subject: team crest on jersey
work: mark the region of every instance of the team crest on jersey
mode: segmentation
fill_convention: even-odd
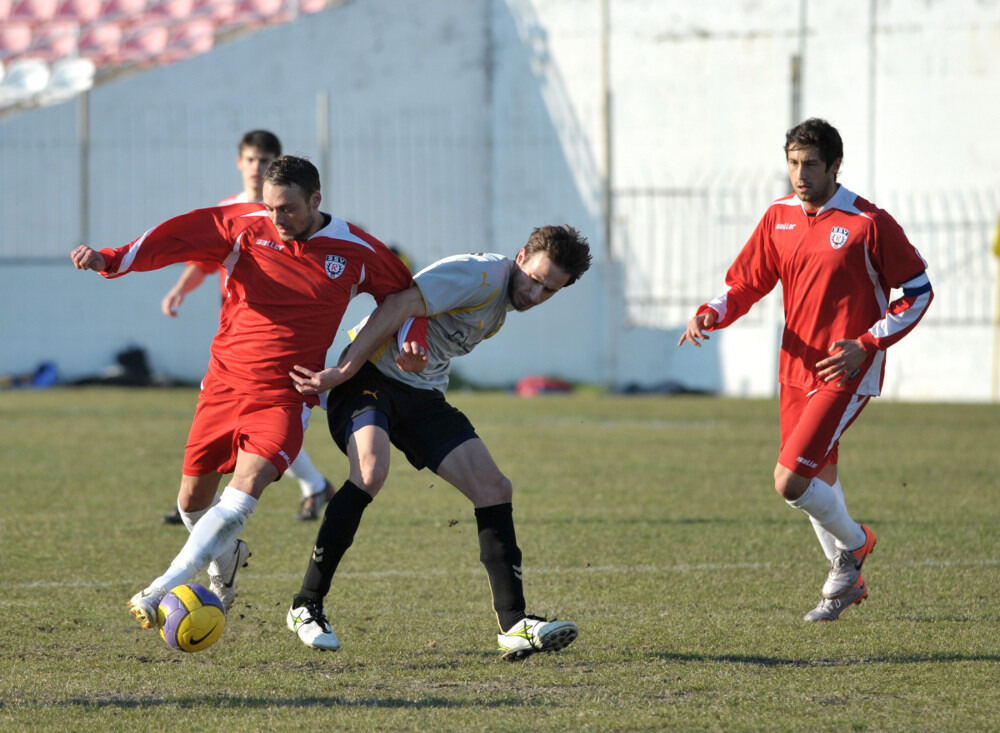
[[[337,255],[330,254],[326,255],[325,268],[327,275],[332,279],[337,279],[342,275],[346,268],[346,260],[344,257]]]
[[[831,231],[830,236],[830,241],[831,245],[834,249],[838,249],[842,247],[847,243],[850,233],[846,227],[834,226]]]

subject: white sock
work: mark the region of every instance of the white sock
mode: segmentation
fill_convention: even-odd
[[[209,507],[204,509],[191,512],[185,512],[178,507],[179,514],[183,523],[190,533],[194,526],[207,511],[217,504],[220,500],[220,495],[216,492]]]
[[[790,506],[803,510],[811,520],[834,538],[836,547],[840,549],[852,549],[864,545],[865,535],[860,525],[849,516],[845,504],[833,487],[817,478],[813,478],[806,490],[797,500],[787,502]]]
[[[202,570],[206,569],[212,560],[227,551],[231,553],[247,519],[257,506],[258,500],[230,485],[223,491],[220,501],[209,509],[195,524],[186,542],[165,573],[153,581],[151,586],[168,590],[191,580]]]
[[[323,490],[326,485],[326,479],[313,464],[303,448],[288,468],[285,473],[299,482],[303,498],[310,497]]]
[[[836,540],[833,535],[824,529],[817,519],[807,514],[824,553],[828,560],[832,562],[834,558],[840,551],[836,544]],[[839,478],[831,487],[836,495],[840,504],[846,508],[841,484]]]
[[[213,507],[220,502],[220,495],[216,492],[209,507],[202,510],[191,512],[180,511],[180,515],[184,524],[190,533],[195,524]],[[222,574],[221,570],[214,558],[207,568],[210,575],[214,574],[218,575]],[[231,555],[232,549],[228,548]],[[224,549],[223,554],[226,554]]]

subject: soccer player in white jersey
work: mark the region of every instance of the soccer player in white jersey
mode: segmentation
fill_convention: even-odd
[[[804,616],[807,621],[835,621],[845,609],[869,596],[861,567],[876,544],[876,535],[849,515],[837,471],[839,439],[883,384],[886,349],[913,330],[934,297],[923,259],[890,215],[836,182],[843,155],[842,139],[836,129],[826,121],[812,117],[786,132],[785,152],[789,177],[794,192],[772,203],[726,274],[727,291],[699,308],[679,340],[699,347],[710,331],[729,326],[781,281],[785,318],[779,365],[781,446],[774,472],[774,489],[792,506],[806,512],[830,565],[819,604]],[[893,288],[903,291],[898,300],[888,301]]]
[[[239,141],[237,164],[243,183],[243,191],[219,201],[218,206],[240,203],[260,202],[262,198],[264,174],[271,162],[281,156],[282,148],[279,138],[268,130],[259,129],[246,132]],[[296,520],[316,520],[320,507],[333,495],[333,486],[315,466],[303,448],[285,473],[298,481],[302,496]],[[175,284],[161,300],[161,310],[167,317],[174,318],[186,295],[201,285],[209,274],[219,272],[221,298],[226,298],[225,270],[214,263],[189,262]],[[168,524],[181,524],[185,522],[177,506],[161,519]],[[311,414],[311,408],[306,406],[302,413],[303,428],[307,427]]]
[[[521,554],[516,541],[512,510],[513,488],[464,414],[445,400],[451,358],[465,354],[501,328],[509,311],[530,310],[577,280],[589,267],[591,257],[587,242],[573,227],[547,226],[536,229],[514,259],[497,254],[468,254],[441,259],[415,275],[412,288],[391,296],[367,319],[354,344],[381,318],[387,319],[383,329],[401,326],[397,339],[363,365],[346,363],[318,372],[296,367],[293,377],[303,394],[316,394],[334,385],[328,396],[328,421],[333,439],[350,460],[350,476],[327,506],[304,579],[287,615],[287,624],[308,647],[337,650],[341,644],[323,613],[323,604],[339,561],[352,542],[363,512],[382,487],[388,475],[391,443],[401,450],[416,469],[427,467],[460,490],[474,504],[482,560],[487,572],[500,630],[498,644],[505,659],[517,660],[539,651],[558,651],[577,637],[577,627],[572,622],[543,619],[526,613],[522,585]],[[416,346],[406,338],[407,318],[428,316],[426,366],[421,372],[403,371],[399,366]]]

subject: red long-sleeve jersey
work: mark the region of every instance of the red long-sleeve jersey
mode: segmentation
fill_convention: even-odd
[[[699,313],[710,307],[719,315],[712,329],[728,327],[781,280],[785,319],[779,363],[779,382],[808,390],[823,386],[862,394],[879,395],[884,375],[884,350],[907,334],[923,316],[934,295],[924,269],[928,266],[896,221],[886,212],[841,186],[830,200],[814,215],[808,214],[793,194],[773,202],[726,274],[727,292],[699,308]],[[835,382],[825,383],[817,377],[816,363],[829,356],[828,350],[835,340],[860,339],[869,353],[860,375],[839,388]],[[891,288],[902,288],[903,296],[889,304]]]
[[[196,210],[161,223],[122,248],[99,250],[106,260],[103,276],[113,278],[134,271],[150,271],[180,262],[193,261],[219,265],[225,270],[227,296],[221,308],[219,329],[213,340],[206,384],[218,385],[237,393],[316,404],[318,399],[297,393],[288,374],[295,363],[320,371],[350,299],[360,292],[370,293],[378,303],[391,293],[408,288],[412,276],[403,262],[380,241],[346,221],[334,217],[308,240],[283,242],[261,205],[254,202]]]
[[[219,263],[194,262],[188,264],[195,264],[206,276],[217,272],[219,276],[220,294],[223,299],[226,295],[226,290],[225,286],[226,274]],[[240,193],[229,196],[218,202],[215,206],[223,206],[240,203],[247,203],[249,198],[245,191]]]

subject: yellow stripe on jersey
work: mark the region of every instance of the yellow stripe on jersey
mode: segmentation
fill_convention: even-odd
[[[387,340],[386,342],[376,349],[374,353],[369,357],[368,361],[375,364],[390,346],[391,340]],[[348,329],[348,335],[352,343],[356,338],[359,332],[355,328]]]
[[[465,307],[450,310],[445,312],[450,315],[454,315],[471,312],[482,308],[491,302],[496,297],[500,289],[496,289],[484,300],[480,303]]]

